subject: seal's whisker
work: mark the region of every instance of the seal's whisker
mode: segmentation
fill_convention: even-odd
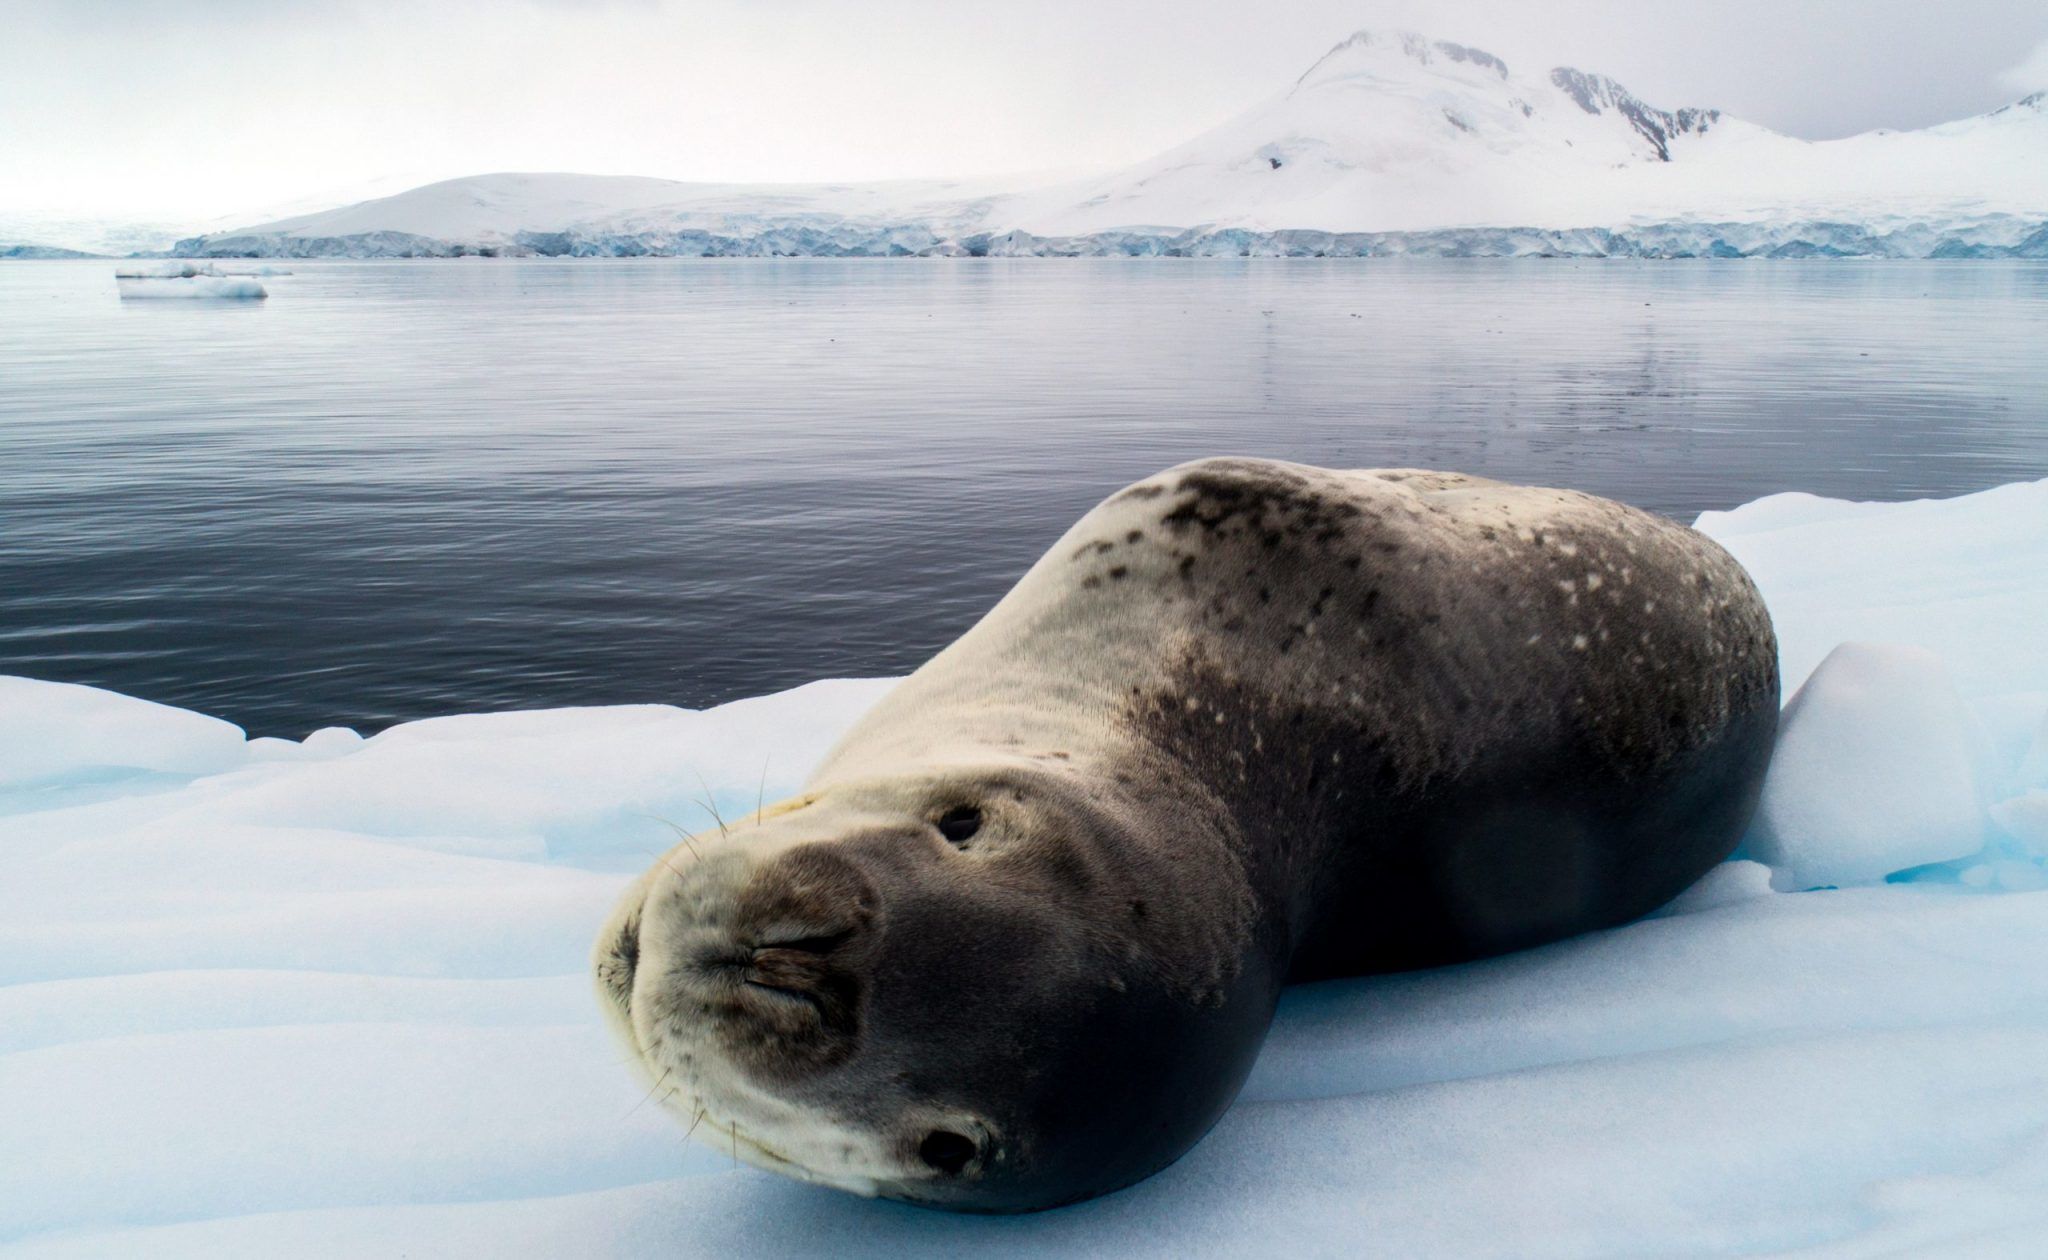
[[[715,795],[699,772],[696,776],[704,792],[704,797],[696,802],[709,813],[718,827],[722,839],[728,837],[728,830],[716,806]]]
[[[701,798],[691,797],[692,801],[712,816],[719,829],[721,839],[728,838],[728,833],[714,805]]]
[[[690,834],[679,825],[657,815],[646,815],[674,831],[683,845],[691,852],[693,859],[701,861],[701,856],[695,848]],[[681,871],[669,864],[671,870],[681,876]],[[659,854],[660,859],[667,865],[666,854]]]
[[[767,775],[769,763],[769,758],[764,755],[764,763],[757,791],[756,823],[757,827],[761,824],[763,810],[765,802],[765,782]]]
[[[670,1069],[665,1068],[658,1079],[643,1098],[624,1114],[621,1119],[629,1118],[650,1100],[661,1088],[670,1074]]]

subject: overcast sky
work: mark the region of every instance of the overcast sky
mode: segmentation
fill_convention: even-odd
[[[493,170],[561,170],[719,180],[827,180],[1081,170],[1132,161],[1182,140],[1283,89],[1330,45],[1357,28],[1402,27],[1492,50],[1520,74],[1566,63],[1611,75],[1659,106],[1707,105],[1808,139],[1918,126],[1985,111],[2048,84],[2048,3],[2043,0],[1563,0],[706,0],[8,0],[0,31],[0,210],[154,219],[238,218],[303,199],[347,198],[375,180],[396,186]]]

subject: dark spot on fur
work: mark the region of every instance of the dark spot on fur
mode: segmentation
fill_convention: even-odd
[[[1128,570],[1126,566],[1114,566],[1108,570],[1108,576],[1113,580],[1119,580],[1127,576]]]

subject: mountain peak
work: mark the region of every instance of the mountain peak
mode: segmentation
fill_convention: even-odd
[[[1610,108],[1621,116],[1653,147],[1660,161],[1670,161],[1669,142],[1678,135],[1703,134],[1721,117],[1720,110],[1688,108],[1670,112],[1648,105],[1611,78],[1560,66],[1551,72],[1550,81],[1588,114],[1600,115]]]
[[[1399,58],[1426,67],[1442,62],[1463,64],[1494,75],[1505,82],[1509,77],[1508,67],[1501,59],[1483,50],[1445,40],[1433,40],[1412,30],[1359,30],[1331,48],[1297,80],[1296,88],[1306,84],[1327,69],[1338,67],[1348,68],[1354,62]]]

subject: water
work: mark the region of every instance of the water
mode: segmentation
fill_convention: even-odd
[[[1948,495],[2048,473],[2048,265],[2017,263],[1178,262],[1141,260],[917,262],[471,261],[298,264],[266,303],[118,302],[108,262],[0,264],[0,671],[92,683],[229,717],[255,732],[297,736],[329,722],[369,729],[436,713],[644,700],[699,706],[821,677],[906,672],[968,626],[1074,518],[1121,484],[1180,460],[1228,451],[1343,466],[1420,465],[1582,488],[1681,516],[1790,488],[1869,499]]]

